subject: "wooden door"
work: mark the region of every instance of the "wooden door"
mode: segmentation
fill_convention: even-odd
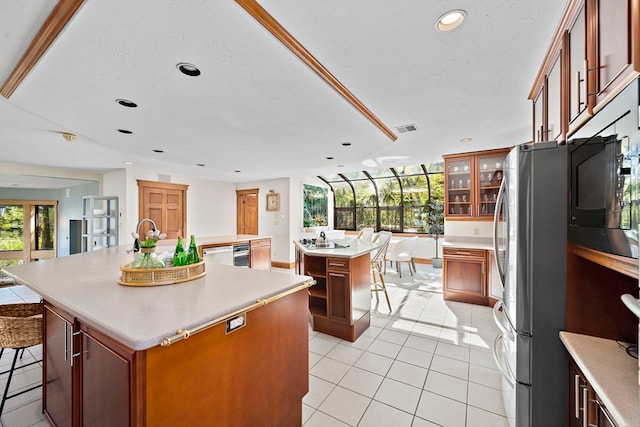
[[[138,180],[139,192],[139,220],[146,218],[151,219],[156,225],[161,232],[166,233],[168,239],[176,239],[180,236],[187,237],[186,215],[187,185],[176,184]],[[140,236],[143,236],[150,228],[150,224],[145,222],[140,227]]]
[[[237,190],[237,234],[258,235],[258,189],[248,189],[246,190]]]

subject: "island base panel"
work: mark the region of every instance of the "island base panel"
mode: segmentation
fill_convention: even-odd
[[[308,294],[306,288],[246,314],[246,326],[226,334],[226,324],[220,324],[167,347],[155,347],[146,351],[146,426],[203,425],[246,426],[300,426],[302,422],[302,399],[308,390]]]
[[[353,342],[359,338],[362,334],[370,325],[370,313],[368,312],[352,324],[331,320],[325,317],[314,316],[310,315],[310,322],[313,330],[322,333]]]

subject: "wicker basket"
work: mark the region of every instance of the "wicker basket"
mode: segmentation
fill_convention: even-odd
[[[129,263],[120,266],[121,276],[118,280],[119,284],[127,286],[154,286],[175,284],[197,279],[205,275],[205,264],[203,260],[197,263],[184,266],[149,269],[134,269],[128,268]]]
[[[43,337],[43,303],[19,303],[17,304],[8,304],[0,305],[0,348],[19,348],[28,347],[42,343]]]

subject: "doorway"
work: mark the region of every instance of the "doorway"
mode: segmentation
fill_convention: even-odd
[[[186,213],[187,193],[188,185],[148,181],[141,180],[137,180],[139,188],[139,220],[146,218],[151,219],[162,233],[166,233],[168,239],[177,239],[178,236],[187,237]],[[145,235],[150,228],[150,224],[146,222],[140,225],[140,236]]]
[[[237,234],[258,235],[258,195],[259,189],[255,188],[256,189],[236,190],[237,198]]]

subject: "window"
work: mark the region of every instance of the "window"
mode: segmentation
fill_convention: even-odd
[[[0,200],[0,270],[4,267],[46,258],[54,258],[56,254],[56,217],[57,201],[4,200]]]
[[[318,177],[332,188],[334,200],[334,228],[346,230],[357,230],[367,227],[371,227],[378,231],[382,230],[412,233],[428,233],[428,218],[430,210],[429,203],[444,204],[444,171],[442,162],[435,164],[410,166],[348,173]]]

